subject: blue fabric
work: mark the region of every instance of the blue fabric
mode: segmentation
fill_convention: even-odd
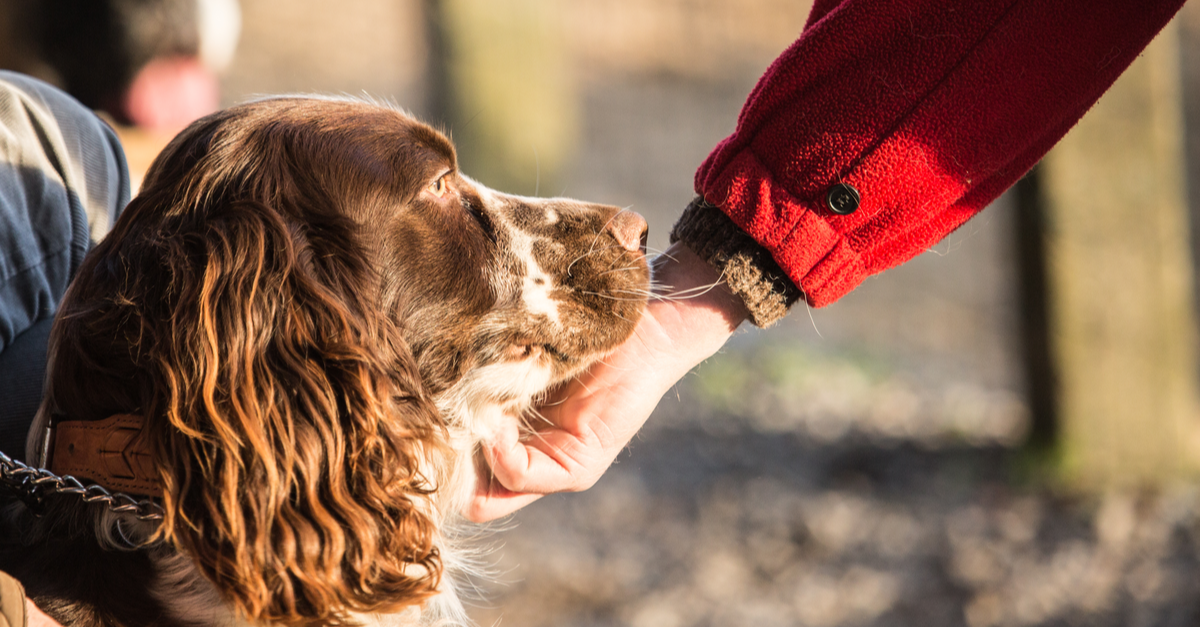
[[[90,245],[106,233],[129,198],[129,180],[124,156],[115,133],[93,113],[66,94],[46,84],[18,74],[0,71],[0,449],[11,455],[23,453],[24,434],[40,400],[45,368],[45,342],[50,320]]]

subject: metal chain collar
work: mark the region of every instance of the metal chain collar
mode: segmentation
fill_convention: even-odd
[[[132,513],[141,521],[160,520],[164,517],[162,507],[150,498],[138,500],[121,492],[114,493],[97,484],[85,486],[75,477],[67,475],[61,477],[45,469],[31,467],[0,452],[0,488],[14,492],[25,503],[35,508],[41,504],[47,495],[62,494],[79,495],[85,503],[104,502],[113,513]]]

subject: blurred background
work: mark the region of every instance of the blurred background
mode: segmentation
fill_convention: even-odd
[[[815,311],[800,305],[774,329],[743,328],[725,350],[680,383],[609,473],[588,493],[547,497],[495,527],[495,577],[480,581],[474,615],[482,625],[783,626],[1195,625],[1200,622],[1200,509],[1195,304],[1195,223],[1200,137],[1200,11],[1193,2],[1069,138],[1011,193],[918,259],[869,280],[837,304]],[[364,94],[395,103],[446,130],[459,145],[464,171],[490,185],[520,194],[573,196],[632,208],[649,219],[651,249],[665,249],[670,225],[692,196],[692,173],[716,142],[733,131],[742,102],[768,64],[800,34],[810,3],[779,0],[129,0],[0,0],[0,64],[62,85],[118,126],[136,177],[173,133],[197,115],[259,95],[293,92]]]

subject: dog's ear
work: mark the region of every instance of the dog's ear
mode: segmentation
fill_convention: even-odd
[[[135,410],[146,417],[145,433],[161,473],[165,514],[158,536],[188,553],[231,603],[254,622],[293,624],[340,624],[350,620],[350,613],[394,611],[435,594],[442,573],[432,506],[433,474],[445,446],[444,426],[419,381],[413,358],[389,315],[381,310],[377,278],[353,221],[285,180],[263,186],[272,193],[240,197],[213,187],[201,195],[188,181],[167,186],[161,172],[155,182],[128,206],[113,232],[85,262],[63,306],[55,336],[48,407],[86,419]],[[201,154],[204,148],[178,146],[175,155]]]
[[[410,354],[387,317],[379,313],[369,267],[348,220],[326,215],[329,224],[289,224],[286,213],[257,202],[242,201],[206,212],[205,227],[173,243],[166,263],[175,275],[170,284],[179,296],[154,350],[159,388],[172,393],[156,405],[162,429],[152,435],[165,472],[165,534],[193,555],[200,567],[248,616],[261,621],[287,623],[344,619],[343,610],[378,611],[421,601],[436,590],[440,568],[427,496],[434,487],[425,475],[440,436],[437,413],[422,392]]]

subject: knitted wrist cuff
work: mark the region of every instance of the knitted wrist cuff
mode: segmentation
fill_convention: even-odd
[[[682,242],[721,273],[725,282],[743,301],[750,314],[751,322],[760,327],[767,327],[785,315],[789,309],[803,294],[791,281],[765,248],[743,232],[736,224],[717,207],[698,197],[690,203],[672,229],[670,236],[671,243]]]

